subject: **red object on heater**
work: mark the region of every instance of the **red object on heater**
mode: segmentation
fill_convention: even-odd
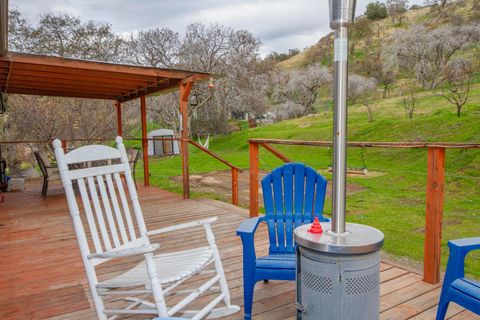
[[[315,234],[321,234],[323,231],[321,224],[320,224],[317,216],[316,218],[315,216],[314,221],[310,229],[308,229],[308,232]]]

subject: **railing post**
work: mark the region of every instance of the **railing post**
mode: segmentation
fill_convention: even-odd
[[[445,151],[445,148],[437,147],[428,147],[427,174],[426,207],[426,225],[424,249],[424,281],[430,283],[435,284],[440,282],[441,252],[442,218],[443,214],[444,192]]]
[[[146,105],[146,100],[145,96],[140,97],[141,106],[140,104],[141,117],[142,139],[143,160],[144,170],[144,186],[147,187],[150,185],[149,167],[148,152],[147,128]]]
[[[259,169],[258,162],[259,148],[258,143],[254,142],[249,142],[249,153],[250,167],[249,171],[250,189],[250,217],[254,217],[258,216],[259,210],[259,184],[258,180],[259,176]]]
[[[232,178],[232,204],[237,205],[238,205],[239,202],[238,197],[238,175],[239,173],[237,168],[233,168],[232,166],[231,170]]]

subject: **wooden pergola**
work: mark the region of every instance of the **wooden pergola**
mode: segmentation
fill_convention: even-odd
[[[149,187],[148,145],[146,119],[146,96],[163,91],[179,89],[180,95],[179,108],[182,120],[181,141],[182,169],[184,192],[184,197],[189,198],[188,153],[188,114],[187,109],[188,99],[193,83],[210,78],[210,74],[206,73],[172,69],[168,69],[74,59],[9,52],[5,55],[0,57],[0,92],[11,94],[19,94],[113,100],[117,111],[117,134],[122,137],[122,103],[128,101],[139,98],[142,130],[142,140],[144,171],[144,185]]]

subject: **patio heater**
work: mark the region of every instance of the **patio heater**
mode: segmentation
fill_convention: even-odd
[[[346,104],[348,80],[348,29],[354,19],[356,0],[329,0],[330,14],[330,26],[334,31],[334,94],[333,159],[332,222],[319,224],[317,219],[313,224],[304,225],[295,229],[294,235],[297,246],[297,319],[314,320],[331,319],[370,320],[379,318],[380,249],[383,244],[384,234],[373,227],[346,222],[346,168],[347,134],[347,108]]]

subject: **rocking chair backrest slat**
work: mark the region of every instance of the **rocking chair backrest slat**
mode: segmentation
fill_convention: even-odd
[[[96,252],[102,252],[102,247],[98,235],[95,220],[93,216],[92,210],[91,208],[90,201],[88,201],[88,195],[84,179],[76,179],[79,188],[79,192],[80,191],[84,209],[87,219]]]
[[[130,237],[132,240],[136,239],[135,228],[134,228],[130,210],[123,186],[119,173],[114,173],[115,182],[118,190],[122,205],[123,212],[124,212],[127,223],[128,228]]]
[[[145,226],[134,183],[131,174],[130,166],[121,137],[116,138],[118,150],[109,146],[92,145],[79,148],[65,155],[59,140],[54,142],[56,156],[66,193],[77,236],[84,259],[93,251],[99,253],[120,248],[126,248],[148,242]],[[72,181],[77,184],[81,199],[83,215],[79,209],[73,188]],[[85,218],[92,241],[89,242],[81,220]],[[80,163],[98,164],[94,167],[83,168]],[[94,266],[107,260],[98,259],[92,262]],[[135,219],[131,216],[132,210],[135,215]],[[127,187],[124,187],[124,180]]]
[[[109,198],[106,191],[104,180],[105,176],[97,176],[97,183],[100,191],[101,197],[101,198],[107,219],[115,247],[118,248],[120,245],[120,243],[116,226],[112,213],[111,207],[109,202]]]
[[[129,241],[127,235],[125,227],[117,198],[116,191],[113,182],[111,174],[107,174],[106,177],[108,192],[109,193],[112,200],[113,209],[115,213],[116,220],[118,224],[122,240],[123,243],[127,243]]]
[[[91,200],[92,200],[96,215],[97,220],[99,224],[101,234],[104,246],[106,250],[111,250],[112,248],[105,221],[98,196],[97,189],[94,178],[89,176],[87,179],[90,193]]]
[[[270,253],[294,253],[293,236],[293,231],[295,227],[305,223],[311,223],[314,217],[318,217],[320,221],[330,221],[322,216],[327,182],[325,178],[319,174],[314,169],[299,163],[288,163],[274,170],[262,179],[262,185],[264,200],[265,212],[266,212],[264,220],[266,221],[269,233],[270,245]]]

